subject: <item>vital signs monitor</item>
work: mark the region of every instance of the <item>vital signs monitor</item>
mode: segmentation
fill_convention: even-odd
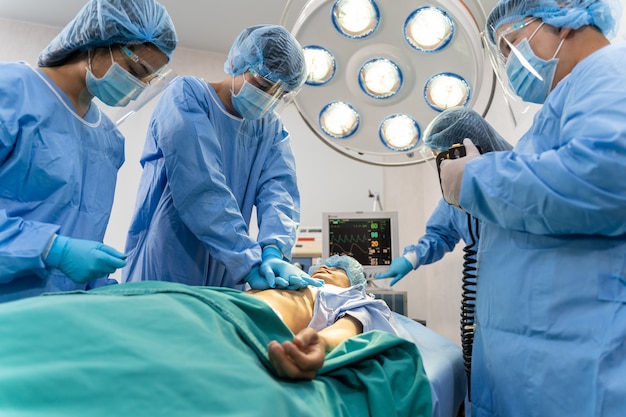
[[[398,240],[398,213],[393,211],[374,211],[370,212],[327,212],[322,214],[322,255],[324,259],[332,255],[350,255],[363,265],[367,280],[373,279],[374,274],[387,271],[393,259],[399,255]]]

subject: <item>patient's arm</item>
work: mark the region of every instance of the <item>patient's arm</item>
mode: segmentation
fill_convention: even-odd
[[[319,331],[319,335],[325,339],[327,350],[330,351],[342,342],[347,339],[362,333],[363,327],[360,321],[353,317],[347,314],[343,316],[330,326]]]
[[[330,351],[344,340],[362,332],[362,326],[360,322],[351,316],[346,315],[338,320],[332,325],[318,332],[311,328],[305,328],[296,335],[292,341],[286,341],[280,344],[276,341],[270,342],[268,346],[269,360],[280,377],[293,379],[305,379],[309,380],[314,378],[318,369],[323,366],[326,351]]]

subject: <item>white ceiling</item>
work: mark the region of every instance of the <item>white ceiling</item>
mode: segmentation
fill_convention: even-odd
[[[183,47],[222,53],[227,53],[236,36],[246,27],[257,24],[280,24],[281,16],[288,0],[159,0],[167,9],[175,25],[179,38],[179,46]],[[50,26],[62,27],[69,22],[86,2],[86,0],[0,0],[0,18],[23,21]]]

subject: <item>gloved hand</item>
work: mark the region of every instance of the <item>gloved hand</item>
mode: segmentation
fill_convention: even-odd
[[[460,208],[459,204],[462,181],[465,167],[467,163],[480,155],[480,153],[471,140],[466,138],[463,141],[466,151],[466,156],[458,159],[447,159],[442,161],[440,165],[440,181],[444,200],[452,205]]]
[[[275,288],[280,288],[292,290],[297,290],[305,287],[309,285],[318,286],[324,285],[323,280],[313,278],[296,266],[283,260],[282,254],[274,245],[263,248],[262,261],[259,271],[260,275],[264,276],[268,282],[275,280]]]
[[[275,279],[273,282],[269,282],[265,277],[261,275],[259,269],[260,265],[255,265],[245,278],[245,281],[249,284],[252,289],[263,290],[271,288],[275,288]]]
[[[390,284],[391,287],[400,280],[411,271],[413,270],[412,264],[404,256],[400,256],[394,259],[393,259],[388,270],[383,273],[376,274],[373,276],[377,279],[381,279],[394,277]]]
[[[291,275],[289,278],[289,284],[285,289],[292,290],[297,290],[305,287],[310,285],[316,287],[322,287],[325,283],[323,280],[314,278],[309,275],[298,268],[295,268],[300,271],[301,275],[299,276]]]
[[[57,236],[53,242],[44,262],[47,267],[59,269],[73,281],[79,283],[84,283],[100,277],[105,276],[126,265],[125,255],[110,247],[100,242],[95,241],[70,238],[66,236]]]

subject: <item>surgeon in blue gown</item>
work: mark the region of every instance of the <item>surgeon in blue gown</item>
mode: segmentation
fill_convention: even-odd
[[[95,96],[110,106],[122,106],[139,97],[157,70],[167,63],[177,41],[173,24],[165,9],[153,0],[90,0],[40,54],[36,68],[22,62],[0,64],[0,302],[33,296],[46,292],[84,289],[109,282],[106,276],[125,264],[124,254],[102,243],[111,211],[118,169],[124,161],[124,139],[113,123],[91,100]]]
[[[148,280],[172,281],[192,285],[243,288],[248,284],[255,289],[278,288],[298,289],[311,284],[323,284],[289,262],[299,220],[300,198],[297,184],[295,163],[290,136],[274,109],[288,96],[297,92],[305,81],[305,62],[301,46],[284,27],[276,25],[258,25],[245,28],[234,41],[224,66],[227,77],[220,82],[210,83],[195,77],[181,77],[163,94],[151,120],[141,161],[143,168],[135,211],[127,238],[128,265],[123,269],[122,278],[125,282]],[[258,221],[258,235],[256,239],[248,234],[254,207]]]
[[[501,0],[488,15],[486,34],[513,92],[527,102],[543,103],[528,131],[520,138],[513,151],[478,155],[469,140],[467,157],[442,162],[441,179],[445,199],[481,220],[482,226],[478,257],[477,318],[472,364],[472,416],[594,416],[611,417],[624,416],[626,409],[626,171],[626,42],[609,43],[620,19],[621,5],[618,1],[580,0]]]
[[[452,251],[461,239],[469,246],[477,241],[476,231],[470,231],[467,213],[450,205],[441,198],[436,207],[430,216],[426,224],[426,233],[420,237],[417,243],[404,248],[403,255],[394,259],[387,271],[375,275],[375,279],[392,279],[389,285],[393,286],[410,272],[417,269],[422,265],[426,265],[439,261],[447,253]],[[454,107],[444,111],[432,121],[424,135],[424,146],[435,154],[448,149],[454,145],[461,144],[464,138],[470,138],[479,145],[483,153],[495,151],[511,150],[512,146],[496,132],[494,128],[480,115],[471,109],[463,107]]]

